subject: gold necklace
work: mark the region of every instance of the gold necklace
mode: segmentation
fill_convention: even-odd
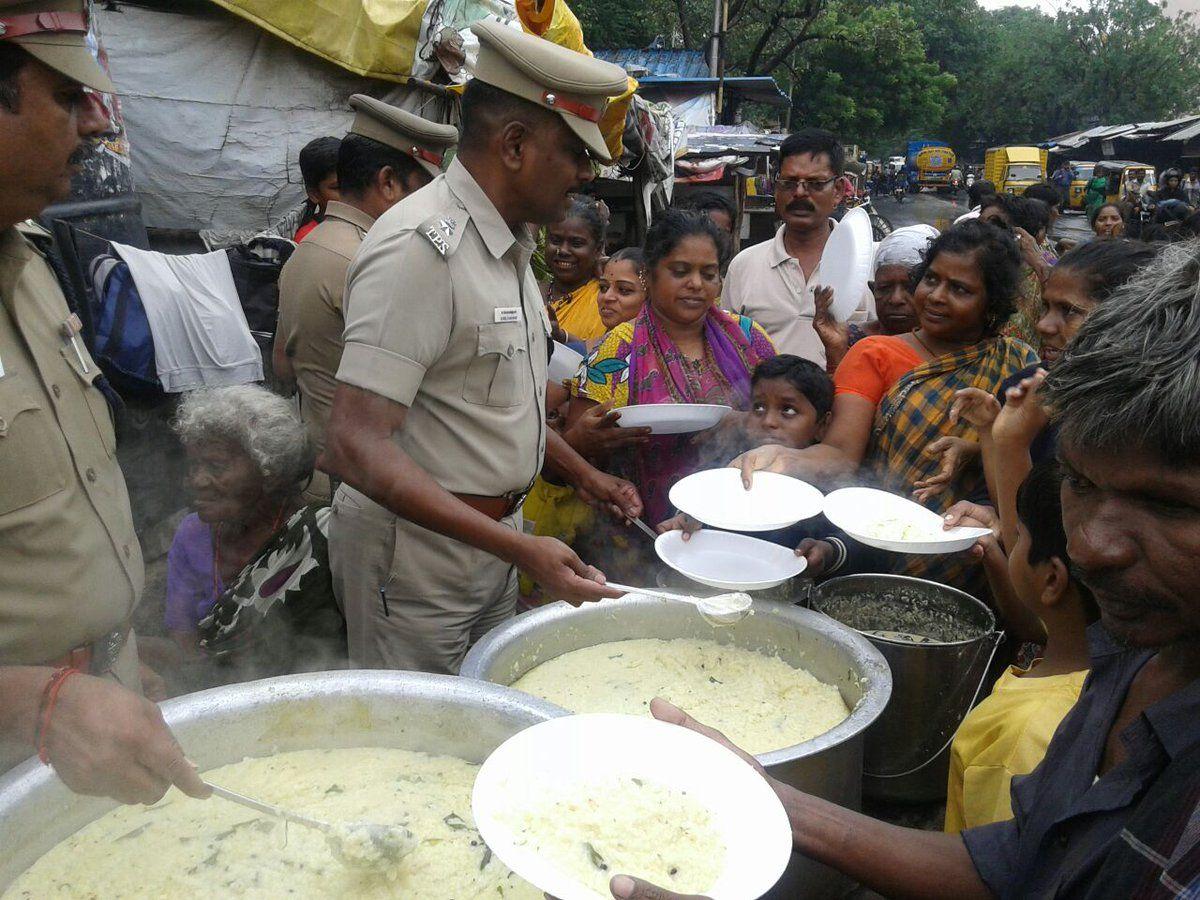
[[[922,338],[919,333],[920,329],[915,329],[912,333],[913,336],[918,342],[932,358],[937,358],[938,354],[934,352]]]

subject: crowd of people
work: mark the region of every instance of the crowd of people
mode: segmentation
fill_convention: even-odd
[[[312,143],[301,157],[309,201],[297,248],[282,272],[274,367],[283,395],[254,384],[189,393],[174,417],[194,502],[169,551],[164,623],[174,659],[203,666],[210,683],[342,666],[456,673],[470,644],[522,608],[561,598],[577,604],[619,595],[606,581],[644,579],[655,563],[635,519],[664,531],[699,527],[672,507],[668,490],[683,476],[716,466],[785,473],[824,488],[869,483],[918,500],[953,524],[980,524],[992,533],[963,555],[912,558],[868,549],[821,518],[766,536],[806,557],[811,578],[856,572],[906,572],[986,598],[1011,637],[1009,667],[960,729],[953,743],[945,834],[893,827],[802,793],[762,773],[788,809],[795,848],[890,896],[1149,896],[1195,889],[1198,736],[1192,730],[1200,705],[1200,608],[1192,592],[1200,542],[1200,425],[1193,409],[1200,384],[1200,241],[1132,241],[1121,209],[1102,205],[1093,217],[1099,239],[1059,253],[1049,239],[1062,197],[1049,183],[1014,199],[974,183],[972,212],[940,233],[927,225],[898,229],[877,245],[869,286],[841,320],[820,266],[844,189],[845,151],[832,133],[802,128],[780,145],[774,181],[777,234],[730,257],[738,210],[718,193],[697,192],[655,218],[641,246],[613,246],[608,208],[587,190],[609,149],[596,121],[627,80],[623,70],[491,23],[480,23],[477,73],[464,92],[457,130],[358,95],[349,134]],[[107,382],[77,345],[63,292],[20,226],[67,193],[80,147],[107,127],[90,91],[113,91],[80,35],[51,16],[0,44],[0,720],[0,772],[34,752],[77,791],[153,803],[172,783],[197,798],[207,793],[153,704],[163,685],[140,659],[130,617],[143,589],[143,566],[115,447]],[[625,406],[724,403],[734,411],[711,430],[679,437],[619,426]],[[554,384],[545,374],[556,341],[583,354],[577,374]],[[682,711],[656,699],[653,715],[725,741]],[[618,877],[617,897],[669,897],[659,889]]]

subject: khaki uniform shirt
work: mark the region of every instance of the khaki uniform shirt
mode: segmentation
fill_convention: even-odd
[[[92,385],[99,370],[77,339],[88,369],[86,373],[60,329],[70,313],[53,273],[34,248],[13,228],[0,231],[0,664],[37,664],[51,661],[114,630],[131,615],[144,585],[143,559],[134,530],[126,486],[115,455],[115,436],[109,409],[101,392]]]
[[[337,380],[379,394],[410,408],[404,426],[395,437],[400,446],[443,487],[453,492],[493,496],[526,489],[541,469],[546,433],[544,412],[549,324],[529,262],[535,246],[527,231],[515,236],[468,170],[456,158],[448,171],[386,212],[371,229],[350,269],[347,288],[345,346]]]
[[[279,315],[276,339],[283,342],[292,364],[301,398],[301,413],[318,452],[322,451],[342,354],[344,325],[343,298],[349,265],[374,220],[370,215],[346,203],[331,201],[327,206],[324,220],[296,248],[281,272]]]

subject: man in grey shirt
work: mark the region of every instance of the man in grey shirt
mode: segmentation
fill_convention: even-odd
[[[1063,468],[1062,508],[1073,569],[1094,594],[1102,620],[1088,632],[1093,667],[1077,706],[1060,725],[1041,765],[1027,777],[1013,780],[1013,819],[949,835],[891,826],[771,781],[789,813],[796,850],[840,870],[887,896],[934,898],[1049,898],[1110,896],[1099,872],[1106,857],[1123,846],[1125,827],[1172,762],[1200,747],[1200,490],[1200,421],[1194,405],[1200,378],[1200,316],[1196,311],[1200,241],[1170,247],[1090,316],[1044,389],[1059,429],[1059,455]],[[655,701],[655,716],[722,738],[661,701]],[[619,897],[669,898],[657,889],[622,881],[613,888]]]

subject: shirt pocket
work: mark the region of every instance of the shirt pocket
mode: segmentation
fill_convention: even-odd
[[[64,348],[60,351],[76,378],[78,386],[82,393],[98,435],[100,443],[109,459],[115,456],[116,448],[116,436],[110,407],[103,393],[94,384],[94,380],[100,375],[99,370],[94,362],[89,362],[87,374],[81,371],[78,361],[72,352]]]
[[[18,375],[10,374],[0,379],[0,516],[17,511],[64,490],[67,484],[66,476],[59,462],[63,455],[62,448],[55,445],[61,442],[52,413],[43,408],[34,395],[26,390]]]
[[[523,323],[478,324],[476,353],[468,365],[463,388],[463,397],[466,402],[500,408],[511,408],[532,397],[532,387],[527,376],[530,371]]]

